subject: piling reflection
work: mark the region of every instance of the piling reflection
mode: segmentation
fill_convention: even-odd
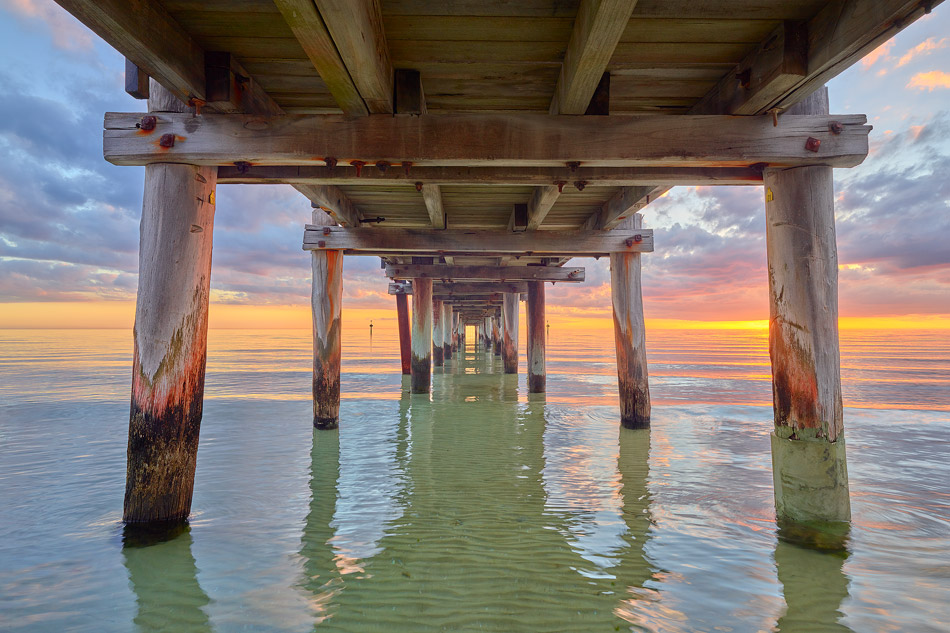
[[[145,527],[132,524],[126,526],[123,533],[123,562],[129,574],[130,584],[136,598],[137,612],[133,620],[136,630],[144,632],[194,633],[211,632],[212,628],[207,614],[204,609],[211,601],[198,583],[196,562],[191,550],[192,540],[188,523]]]
[[[834,524],[823,526],[784,525],[780,526],[780,537],[777,541],[774,557],[778,578],[782,586],[786,605],[785,612],[779,618],[775,629],[777,633],[853,633],[852,629],[840,622],[843,616],[841,605],[849,596],[849,579],[842,567],[849,556],[847,524]]]

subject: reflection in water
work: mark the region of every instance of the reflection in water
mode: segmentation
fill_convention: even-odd
[[[786,604],[786,611],[778,620],[776,633],[850,633],[852,629],[839,622],[843,616],[840,609],[844,600],[849,597],[849,579],[843,570],[843,565],[848,556],[847,550],[825,551],[792,544],[779,539],[776,544],[774,556],[779,581],[782,585]]]
[[[174,526],[144,527],[127,524],[123,534],[123,560],[129,575],[131,587],[136,597],[137,611],[133,621],[138,630],[143,632],[196,633],[212,631],[205,608],[211,602],[198,583],[196,562],[191,550],[192,538],[188,524],[178,524]]]

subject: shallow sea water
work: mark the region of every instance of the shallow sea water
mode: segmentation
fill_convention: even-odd
[[[465,351],[434,374],[432,398],[406,394],[393,332],[378,326],[371,343],[362,328],[345,330],[341,430],[313,432],[309,396],[309,331],[212,331],[193,514],[188,528],[154,545],[124,535],[121,522],[132,342],[128,331],[0,331],[0,631],[498,631],[819,632],[950,631],[950,344],[945,333],[843,331],[842,356],[853,524],[847,553],[822,553],[777,540],[773,506],[768,434],[772,424],[766,335],[760,331],[653,331],[648,337],[653,405],[651,431],[619,429],[611,332],[550,332],[548,394],[527,395],[524,376],[504,376],[499,360],[476,349],[471,334]]]

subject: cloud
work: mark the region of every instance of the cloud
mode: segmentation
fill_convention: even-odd
[[[950,43],[950,39],[946,38],[942,38],[938,41],[935,37],[930,37],[909,50],[897,61],[897,68],[901,67],[909,63],[914,59],[920,56],[926,55],[934,51],[947,47]]]
[[[53,44],[60,49],[70,51],[91,51],[93,47],[93,34],[85,27],[63,9],[50,0],[0,0],[0,6],[22,19],[41,22],[49,29]]]
[[[889,53],[894,45],[894,40],[892,38],[861,59],[861,64],[864,69],[872,68],[877,62],[889,58]]]
[[[914,88],[931,91],[938,88],[945,88],[950,89],[950,74],[942,71],[930,71],[916,74],[912,77],[906,87],[909,88]]]

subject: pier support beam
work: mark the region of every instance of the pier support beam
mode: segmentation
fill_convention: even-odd
[[[837,287],[837,262],[832,168],[811,166],[786,169],[769,169],[764,173],[770,301],[769,349],[771,362],[775,429],[771,441],[776,512],[780,520],[807,521],[850,521],[850,504],[844,441],[838,330]],[[793,114],[828,113],[827,91],[823,88],[790,110]]]
[[[312,295],[311,300],[313,319],[313,425],[319,429],[336,429],[339,423],[341,352],[341,315],[343,263],[344,253],[340,250],[312,251]],[[313,212],[313,225],[335,226],[336,222],[324,212],[316,208]]]
[[[641,254],[628,252],[611,254],[610,258],[612,302],[621,415],[621,425],[627,428],[649,428],[651,411],[645,343],[644,320],[641,287]],[[620,227],[633,229],[642,227],[642,215],[634,214],[622,223]]]
[[[426,394],[430,392],[433,317],[432,278],[416,278],[412,280],[413,286],[412,326],[411,339],[411,392]]]
[[[443,342],[442,340],[443,356],[445,361],[451,360],[452,356],[452,341],[454,329],[454,322],[453,309],[451,304],[443,304]]]
[[[546,391],[545,346],[546,341],[544,325],[545,321],[545,295],[544,282],[538,281],[528,282],[527,305],[527,349],[528,389],[529,393],[542,393]]]
[[[205,374],[216,169],[179,164],[154,164],[146,167],[142,217],[140,227],[139,278],[135,318],[131,404],[127,458],[127,476],[123,520],[132,523],[186,520],[191,508],[202,409]],[[156,82],[152,82],[150,111],[185,111],[185,107]]]
[[[398,329],[399,336],[401,367],[403,375],[411,375],[411,340],[408,303],[408,296],[405,294],[396,294],[396,298]]]
[[[491,346],[494,355],[500,357],[502,354],[501,314],[492,317],[491,325]]]
[[[503,294],[503,334],[502,353],[504,365],[504,373],[509,374],[518,374],[518,343],[519,309],[520,297],[519,293],[507,293]]]
[[[442,300],[433,300],[432,317],[432,350],[433,365],[436,367],[444,366],[444,349],[443,345],[444,333],[444,306]]]

